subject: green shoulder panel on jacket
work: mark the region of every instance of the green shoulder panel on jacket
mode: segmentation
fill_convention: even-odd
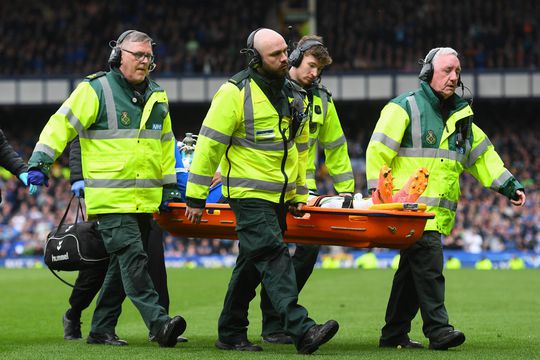
[[[332,93],[323,85],[319,83],[312,87],[312,91],[315,96],[319,96],[319,97],[324,94],[327,96],[329,102],[332,102]]]
[[[153,92],[157,92],[164,91],[162,87],[157,83],[153,80],[149,78],[146,79],[148,79],[148,83],[149,89]]]
[[[408,107],[407,97],[412,96],[418,91],[421,89],[416,89],[418,90],[406,92],[401,94],[394,98],[389,101],[392,103],[394,103],[405,109],[409,108]]]
[[[239,90],[243,89],[244,85],[244,80],[249,78],[249,73],[250,73],[249,69],[245,69],[232,76],[228,81],[229,82],[237,86]]]
[[[90,81],[94,80],[98,78],[106,75],[106,72],[104,71],[100,71],[86,76],[85,79],[89,80]]]

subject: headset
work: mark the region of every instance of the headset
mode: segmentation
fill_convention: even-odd
[[[120,35],[117,40],[110,40],[109,45],[112,49],[108,60],[109,66],[112,68],[116,67],[120,67],[121,63],[121,55],[122,51],[120,46],[127,36],[137,31],[135,30],[127,30]],[[157,67],[154,60],[149,66],[149,72],[153,71]],[[150,37],[150,42],[153,48],[155,45],[154,41]]]
[[[425,59],[421,59],[418,63],[422,65],[422,67],[419,74],[419,79],[425,81],[429,83],[432,79],[434,70],[432,62],[434,57],[438,53],[441,48],[440,47],[432,49],[426,56]]]
[[[242,54],[246,54],[247,66],[255,69],[259,67],[262,63],[262,58],[260,54],[254,46],[254,38],[256,33],[260,30],[265,28],[258,28],[251,32],[247,39],[246,47],[239,52]]]
[[[308,40],[307,40],[293,50],[289,56],[288,61],[290,66],[295,67],[299,67],[302,61],[305,50],[306,51],[312,47],[317,46],[324,46],[320,41],[312,39]]]
[[[426,55],[425,59],[419,59],[419,63],[422,67],[419,74],[419,79],[424,81],[430,83],[434,73],[433,60],[436,54],[443,48],[438,47],[433,49]],[[462,86],[463,88],[463,84],[461,81],[461,76],[458,76],[457,86]]]

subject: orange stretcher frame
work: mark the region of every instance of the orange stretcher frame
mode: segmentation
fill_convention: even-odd
[[[397,208],[398,210],[324,208],[304,206],[303,210],[307,213],[302,217],[295,217],[291,214],[287,215],[287,229],[284,242],[297,243],[346,246],[350,247],[367,248],[375,247],[400,249],[409,247],[421,237],[427,220],[434,218],[435,214],[424,212],[425,204],[384,204],[386,208]],[[192,224],[185,216],[186,203],[170,203],[171,212],[155,213],[154,217],[160,226],[175,236],[202,238],[237,239],[237,235],[235,230],[236,222],[235,216],[228,204],[207,204],[202,217],[200,224]]]

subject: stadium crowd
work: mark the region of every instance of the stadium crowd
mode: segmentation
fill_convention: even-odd
[[[511,207],[507,199],[477,185],[476,180],[469,175],[462,177],[462,197],[457,211],[456,224],[451,236],[446,237],[444,247],[450,249],[461,249],[467,252],[478,253],[482,251],[529,250],[540,252],[540,159],[533,154],[540,154],[540,145],[537,140],[540,136],[540,128],[536,127],[521,135],[516,128],[509,127],[490,130],[490,139],[498,150],[506,164],[511,164],[509,170],[522,180],[529,198],[524,208]],[[64,154],[54,166],[49,187],[43,188],[37,197],[32,197],[17,179],[9,174],[3,173],[0,179],[3,201],[0,207],[0,257],[16,257],[30,255],[41,255],[45,237],[59,221],[71,197],[67,159]],[[236,255],[238,250],[237,241],[208,239],[198,239],[175,237],[167,235],[165,239],[165,256],[226,255]],[[356,191],[366,194],[364,153],[368,138],[360,133],[349,138],[349,149],[356,180]],[[35,142],[35,134],[26,132],[21,135],[6,131],[8,139],[18,139],[12,144],[25,160],[29,158]],[[319,192],[323,194],[334,194],[332,183],[324,166],[320,166],[316,175]],[[336,250],[326,246],[321,253],[328,253]],[[343,248],[339,250],[347,251],[352,249]]]
[[[0,4],[0,54],[0,75],[80,75],[93,73],[102,66],[104,70],[110,49],[105,45],[117,34],[128,28],[138,27],[152,35],[156,43],[155,53],[157,62],[156,75],[199,75],[232,74],[244,65],[244,59],[238,53],[250,31],[264,24],[285,31],[287,20],[283,10],[286,0],[256,1],[185,0],[180,2],[169,0],[123,2],[118,0],[77,0],[69,1],[54,0],[43,2],[13,2],[5,1]],[[347,0],[343,1],[317,0],[317,33],[323,36],[334,61],[328,72],[372,70],[417,70],[417,62],[429,48],[448,43],[463,53],[462,64],[464,69],[498,69],[503,68],[536,69],[540,68],[540,7],[536,2],[524,0],[506,1],[457,0],[452,2],[426,1],[421,3],[411,0],[381,2],[379,7],[367,0]],[[297,1],[296,6],[307,6],[308,1]],[[299,32],[302,26],[297,26],[294,32]]]

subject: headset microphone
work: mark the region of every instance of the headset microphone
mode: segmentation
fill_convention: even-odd
[[[289,53],[293,50],[292,47],[293,29],[293,27],[294,26],[290,25],[288,27],[288,35],[289,39],[287,43]]]

